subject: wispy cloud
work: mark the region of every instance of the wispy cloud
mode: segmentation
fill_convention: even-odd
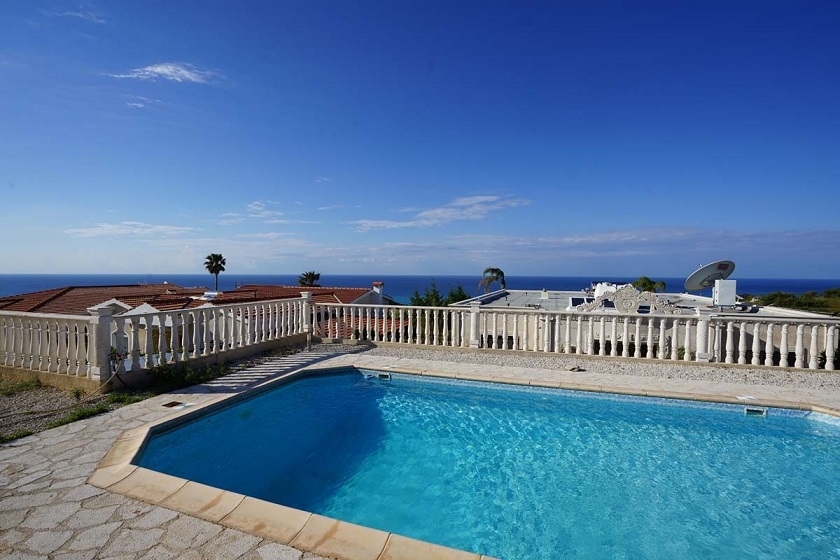
[[[342,205],[328,205],[326,206],[322,206],[317,208],[316,210],[319,211],[325,211],[338,209],[342,208]]]
[[[284,223],[285,220],[282,219],[283,213],[277,210],[270,209],[271,202],[260,201],[256,201],[247,204],[244,212],[234,212],[222,214],[220,224],[225,225],[239,223],[246,220],[258,220],[264,223]]]
[[[161,63],[134,69],[127,73],[123,74],[109,74],[111,77],[125,79],[138,79],[146,81],[154,81],[161,79],[178,82],[188,82],[193,83],[208,84],[215,80],[223,77],[220,73],[213,71],[199,69],[190,64],[184,63]]]
[[[130,107],[135,108],[148,108],[153,106],[162,105],[163,103],[161,100],[139,96],[130,96],[125,104]]]
[[[126,236],[127,235],[147,237],[152,236],[172,236],[197,231],[197,228],[178,226],[159,225],[130,221],[125,221],[116,223],[102,223],[86,228],[73,228],[64,230],[64,233],[76,237]]]
[[[331,178],[324,176],[318,176],[320,177],[316,177],[314,181],[317,183],[325,183],[330,182],[333,180]]]
[[[456,221],[474,221],[483,219],[491,213],[504,209],[529,205],[530,200],[509,198],[493,195],[481,195],[475,196],[458,198],[443,206],[423,210],[415,214],[410,220],[358,220],[350,222],[358,232],[364,232],[375,229],[387,229],[433,227]]]
[[[48,15],[59,17],[71,17],[81,19],[92,23],[101,24],[107,23],[107,21],[101,14],[88,10],[81,9],[77,11],[53,12]]]

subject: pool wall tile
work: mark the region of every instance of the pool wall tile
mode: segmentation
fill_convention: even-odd
[[[391,534],[381,555],[378,560],[415,560],[419,559],[428,560],[480,560],[480,555],[409,538],[395,534]]]
[[[377,560],[382,553],[389,536],[387,532],[329,518],[317,514],[313,514],[302,530],[289,544],[293,547],[313,552],[341,560]]]
[[[230,513],[221,519],[221,523],[229,527],[286,544],[290,543],[301,531],[307,523],[313,514],[251,497],[245,497]]]
[[[189,481],[185,479],[157,472],[138,466],[132,473],[120,481],[108,487],[109,490],[155,504],[159,504],[183,487]]]
[[[124,479],[131,474],[138,468],[134,465],[126,463],[122,463],[113,466],[97,468],[88,479],[87,483],[100,488],[107,489]]]
[[[214,488],[197,482],[189,481],[186,485],[164,500],[161,505],[213,522],[218,522],[233,511],[245,499],[244,495]]]

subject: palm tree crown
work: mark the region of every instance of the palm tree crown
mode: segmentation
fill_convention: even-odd
[[[226,261],[222,254],[215,253],[207,255],[204,265],[210,274],[214,275],[215,279],[215,291],[218,291],[218,277],[219,273],[224,272]]]
[[[492,284],[498,281],[502,290],[506,289],[505,273],[499,268],[493,267],[488,267],[483,271],[483,276],[478,285],[479,288],[483,287],[486,294],[489,291]]]
[[[320,278],[320,273],[313,271],[307,271],[298,276],[298,281],[300,286],[305,287],[320,287],[317,283]]]

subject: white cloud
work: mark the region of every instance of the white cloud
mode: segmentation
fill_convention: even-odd
[[[167,236],[178,235],[198,230],[191,227],[148,224],[141,222],[125,221],[117,223],[101,223],[91,227],[85,228],[73,228],[64,230],[64,233],[76,237],[87,237],[118,236],[129,235],[146,237],[163,235]]]
[[[58,13],[53,13],[49,15],[61,17],[72,17],[85,20],[92,23],[103,24],[107,23],[107,22],[102,15],[92,11],[79,9],[79,11],[69,11]]]
[[[314,181],[317,183],[322,183],[331,182],[332,180],[331,178],[324,176],[318,176],[320,177],[316,177]]]
[[[374,229],[388,229],[430,227],[437,226],[456,221],[474,221],[484,219],[490,213],[504,209],[529,205],[530,200],[509,198],[493,195],[478,195],[480,196],[464,197],[458,198],[443,206],[420,211],[412,218],[408,220],[358,220],[350,222],[358,232],[364,232]]]
[[[153,106],[160,105],[163,103],[161,100],[143,97],[141,96],[130,96],[128,101],[126,101],[126,105],[133,108],[147,108]]]
[[[190,64],[184,63],[160,63],[135,69],[125,74],[110,74],[110,77],[138,79],[148,81],[154,81],[158,79],[164,79],[177,82],[186,82],[206,84],[210,83],[213,79],[223,77],[219,73],[211,71],[199,69]]]

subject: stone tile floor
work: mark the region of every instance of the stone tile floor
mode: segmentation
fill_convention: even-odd
[[[177,399],[200,405],[224,394],[235,394],[265,380],[305,367],[349,365],[423,372],[443,372],[467,378],[475,377],[477,372],[488,372],[488,367],[431,360],[410,360],[397,357],[348,354],[347,348],[322,345],[309,352],[269,360],[203,385],[163,395],[101,415],[11,442],[0,447],[0,558],[19,559],[156,559],[181,558],[272,559],[320,559],[324,558],[200,519],[91,486],[85,481],[122,433],[173,413],[161,404]],[[698,394],[724,399],[753,394],[757,399],[782,400],[792,403],[811,402],[835,410],[840,409],[840,394],[786,388],[693,381],[674,385],[673,380],[603,374],[501,367],[489,369],[501,380],[528,379],[541,384],[549,380],[557,386],[598,386],[601,390],[622,389],[639,394],[651,393]]]

